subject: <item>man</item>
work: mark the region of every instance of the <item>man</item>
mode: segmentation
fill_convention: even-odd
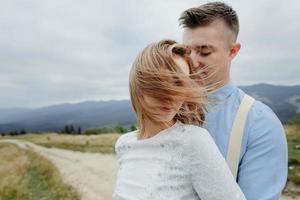
[[[211,2],[196,8],[191,8],[183,12],[179,19],[180,23],[183,27],[183,43],[190,46],[192,50],[191,55],[194,65],[195,71],[203,70],[199,78],[207,85],[213,85],[218,88],[211,96],[217,103],[209,107],[205,126],[213,137],[222,155],[226,158],[227,154],[229,140],[233,123],[238,110],[245,93],[236,86],[230,79],[230,68],[231,62],[239,52],[241,45],[236,42],[239,30],[239,22],[236,12],[229,6],[224,3],[218,2]],[[248,200],[278,200],[285,185],[287,176],[287,146],[285,134],[281,123],[271,109],[259,101],[255,101],[250,108],[245,125],[242,142],[238,168],[237,181]]]

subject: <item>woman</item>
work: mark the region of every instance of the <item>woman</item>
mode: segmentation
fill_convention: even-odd
[[[190,49],[171,40],[165,40],[149,45],[137,56],[130,73],[130,92],[132,104],[136,113],[139,130],[122,135],[118,140],[115,147],[119,166],[117,181],[113,196],[114,200],[166,200],[192,200],[196,199],[209,200],[217,200],[224,199],[237,200],[246,199],[234,179],[224,159],[207,131],[199,126],[203,124],[205,108],[207,101],[207,89],[199,87],[190,76],[191,68]]]

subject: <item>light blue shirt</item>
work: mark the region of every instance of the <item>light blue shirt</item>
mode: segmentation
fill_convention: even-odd
[[[288,164],[287,144],[284,130],[282,125],[277,117],[269,107],[259,101],[255,101],[249,112],[245,127],[241,150],[239,168],[237,178],[238,183],[248,200],[278,200],[285,185],[287,178],[287,162]],[[208,110],[205,127],[214,139],[222,155],[226,158],[230,133],[235,116],[245,93],[241,90],[233,83],[230,82],[216,91],[211,96],[214,100]]]

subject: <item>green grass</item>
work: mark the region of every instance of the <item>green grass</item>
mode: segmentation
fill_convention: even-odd
[[[285,126],[285,128],[287,136],[288,146],[289,162],[288,181],[290,181],[299,186],[300,186],[300,124],[296,123],[294,124],[290,124]]]
[[[21,149],[14,144],[2,143],[0,145],[0,185],[0,200],[80,200],[80,196],[77,191],[70,186],[65,184],[55,166],[48,160],[38,154],[26,149]]]

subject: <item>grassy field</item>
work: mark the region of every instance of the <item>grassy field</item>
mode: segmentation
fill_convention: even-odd
[[[64,184],[56,168],[45,158],[29,150],[22,149],[13,144],[5,143],[0,143],[0,159],[0,200],[71,200],[79,200],[80,198],[79,194],[70,186]]]
[[[87,152],[110,153],[114,153],[114,146],[120,134],[112,134],[90,135],[87,136],[83,135],[71,135],[51,133],[45,133],[41,134],[30,134],[15,136],[0,136],[0,139],[19,139],[29,141],[34,143],[40,145],[47,147],[53,147],[72,150],[76,151]]]
[[[295,192],[299,194],[300,196],[300,123],[292,123],[294,124],[286,125],[285,127],[288,143],[289,162],[288,177],[288,184],[294,185],[290,188],[294,188]],[[289,188],[286,189],[289,190]]]
[[[107,153],[114,154],[114,146],[120,134],[112,134],[88,135],[90,136],[82,135],[65,135],[53,133],[44,133],[42,134],[31,134],[16,136],[10,136],[0,137],[0,139],[18,139],[25,140],[47,147],[53,147],[66,149],[85,152],[92,152]],[[300,195],[300,123],[299,122],[295,123],[292,123],[288,125],[285,125],[285,130],[287,135],[289,156],[288,185],[285,190],[288,193],[297,193],[297,195]]]

